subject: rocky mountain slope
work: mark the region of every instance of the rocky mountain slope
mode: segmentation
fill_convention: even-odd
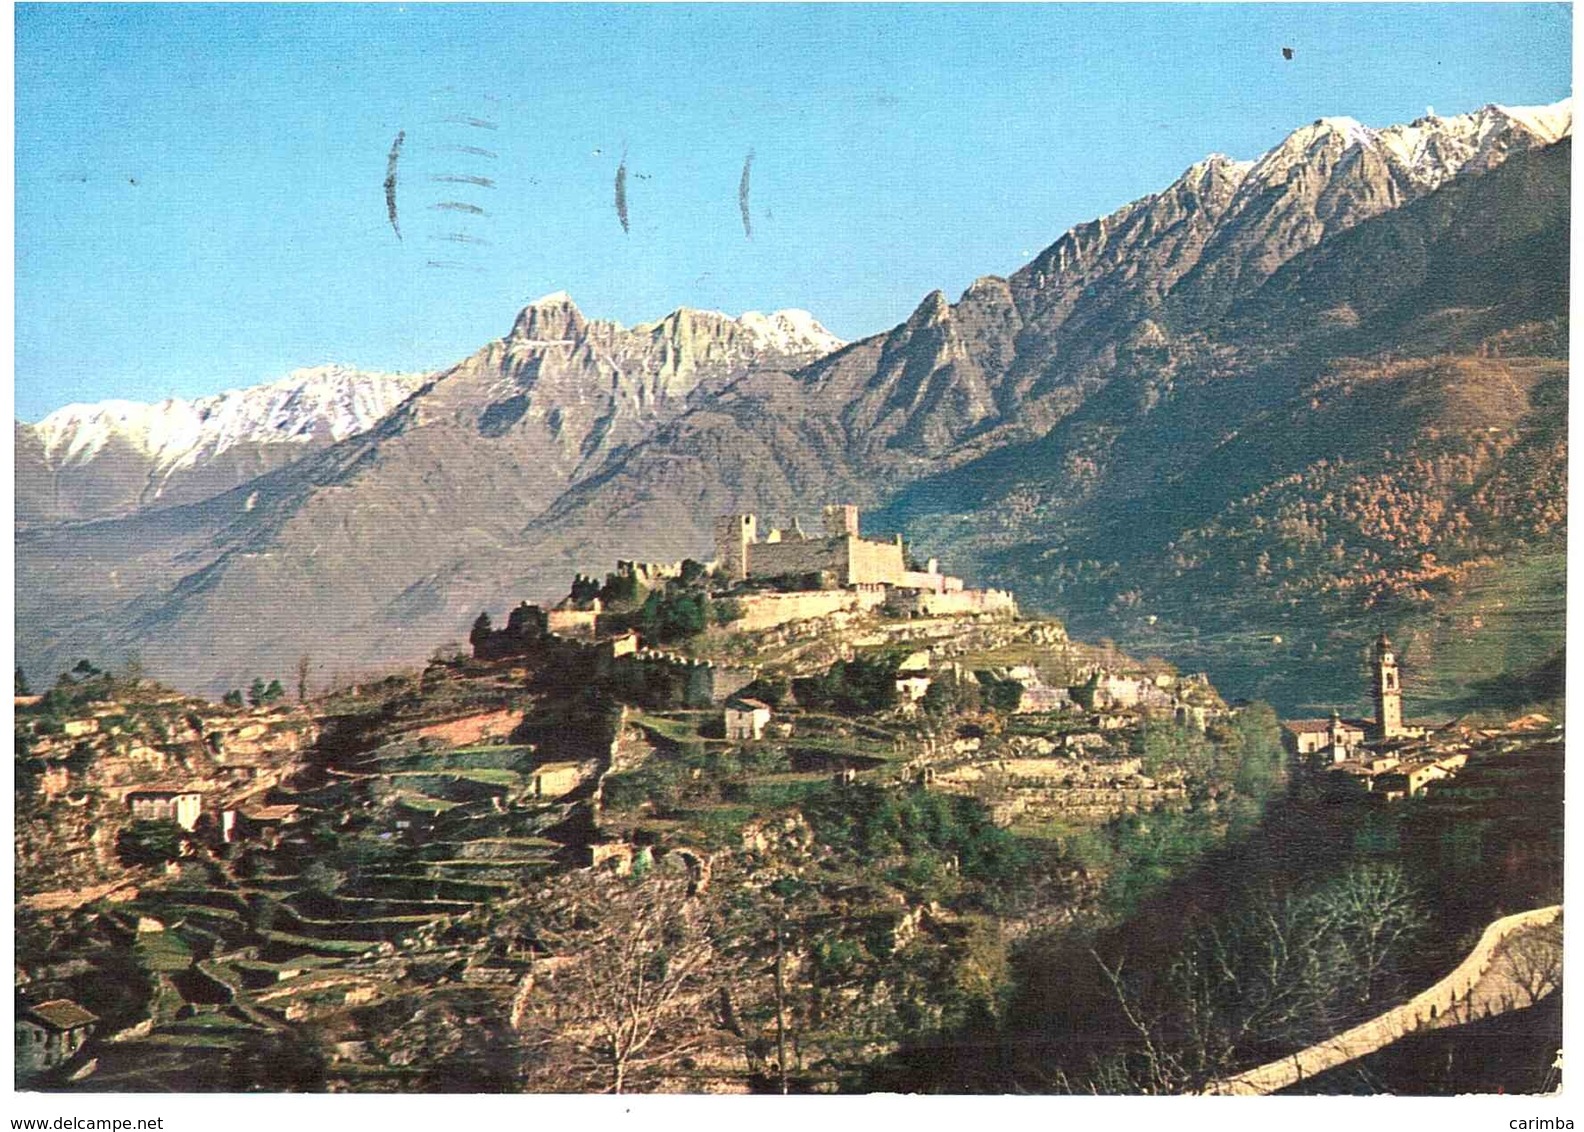
[[[1160,338],[1120,354],[1109,385],[1037,442],[998,451],[960,471],[916,483],[894,501],[892,520],[957,544],[991,579],[1016,580],[1030,598],[1057,606],[1083,630],[1105,625],[1134,648],[1156,648],[1234,678],[1240,687],[1313,709],[1358,701],[1359,644],[1384,625],[1409,649],[1418,693],[1452,706],[1467,691],[1442,664],[1483,638],[1487,662],[1531,669],[1560,647],[1560,591],[1529,585],[1565,542],[1567,229],[1570,144],[1563,141],[1366,223],[1289,261],[1260,291],[1230,308],[1211,343]],[[1510,584],[1523,589],[1496,619],[1462,608],[1470,590]]]
[[[734,509],[808,515],[829,498],[852,498],[977,580],[999,582],[1080,623],[1132,610],[1129,643],[1219,665],[1246,645],[1228,626],[1263,626],[1277,605],[1309,602],[1310,589],[1275,589],[1247,607],[1264,551],[1319,588],[1339,544],[1343,566],[1305,645],[1324,640],[1333,611],[1342,635],[1311,655],[1285,652],[1223,684],[1296,704],[1299,684],[1350,660],[1356,621],[1403,613],[1359,578],[1402,569],[1407,546],[1326,534],[1304,555],[1249,549],[1223,530],[1268,532],[1282,505],[1234,524],[1240,500],[1299,497],[1332,508],[1337,485],[1302,477],[1320,461],[1367,478],[1389,465],[1416,500],[1439,460],[1470,459],[1454,510],[1486,533],[1454,557],[1504,563],[1557,535],[1556,514],[1541,534],[1519,535],[1492,501],[1545,494],[1564,458],[1557,434],[1536,434],[1565,372],[1567,182],[1571,105],[1525,110],[1498,108],[1377,131],[1333,118],[1304,127],[1254,162],[1208,157],[1165,190],[1069,232],[1010,279],[981,278],[954,305],[937,291],[894,330],[830,352],[816,339],[804,353],[765,352],[744,323],[694,311],[630,331],[587,320],[561,295],[530,306],[508,336],[438,377],[378,427],[225,496],[168,514],[24,536],[19,543],[19,640],[50,665],[91,643],[141,649],[153,672],[221,688],[308,651],[346,665],[420,656],[463,629],[478,609],[561,593],[571,572],[605,570],[615,556],[662,559],[709,553],[712,516]],[[1451,537],[1438,526],[1415,545],[1421,555]],[[1426,591],[1433,609],[1464,577]],[[1206,653],[1200,629],[1228,645]],[[1487,457],[1468,446],[1493,437]]]
[[[561,494],[690,405],[762,365],[796,365],[841,343],[803,311],[742,317],[686,309],[632,328],[587,319],[559,292],[525,307],[506,336],[431,379],[374,427],[219,495],[185,506],[145,511],[114,521],[19,530],[18,619],[26,627],[22,663],[46,670],[85,650],[99,657],[137,651],[151,670],[209,689],[245,683],[256,672],[283,670],[305,651],[315,656],[320,679],[392,658],[428,654],[479,599],[470,563],[522,552],[517,532]]]

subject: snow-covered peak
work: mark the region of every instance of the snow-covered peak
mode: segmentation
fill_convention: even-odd
[[[1234,186],[1241,183],[1255,166],[1255,161],[1238,161],[1218,152],[1212,153],[1189,167],[1176,182],[1176,186],[1186,186],[1199,193],[1204,193],[1217,182],[1223,182]]]
[[[789,354],[817,353],[826,354],[842,348],[847,343],[830,332],[807,311],[795,308],[774,311],[767,314],[755,311],[744,312],[736,321],[758,339],[767,348]]]
[[[1570,96],[1552,105],[1533,107],[1508,107],[1492,104],[1488,110],[1511,119],[1548,143],[1552,143],[1572,134],[1572,100]]]
[[[611,340],[627,335],[689,338],[701,332],[710,335],[725,335],[734,339],[734,350],[797,356],[830,353],[847,344],[825,328],[805,309],[786,309],[769,312],[749,311],[738,317],[716,310],[680,307],[661,318],[626,327],[616,320],[585,318],[566,291],[559,290],[532,301],[519,313],[510,337],[517,346],[572,345],[587,334]]]
[[[1550,144],[1571,134],[1572,118],[1571,97],[1545,107],[1508,107],[1492,104],[1467,114],[1445,118],[1431,113],[1406,124],[1372,128],[1346,116],[1324,117],[1294,131],[1255,162],[1250,180],[1253,190],[1285,177],[1296,164],[1311,164],[1325,150],[1336,156],[1356,148],[1370,151],[1383,160],[1405,186],[1420,192],[1433,190],[1467,169],[1483,170],[1502,161],[1510,150]]]
[[[32,426],[42,443],[46,460],[55,468],[86,463],[114,441],[150,458],[160,474],[190,467],[242,443],[306,443],[316,440],[337,441],[367,430],[419,387],[425,375],[364,372],[345,365],[328,365],[298,370],[275,382],[190,400],[173,398],[152,404],[119,400],[64,406]]]
[[[745,333],[753,350],[786,355],[826,354],[845,346],[845,342],[827,330],[807,310],[787,309],[767,313],[749,311],[736,318],[724,312],[683,307],[657,321],[638,324],[631,329],[634,334],[648,334],[683,325],[713,324],[722,329]]]

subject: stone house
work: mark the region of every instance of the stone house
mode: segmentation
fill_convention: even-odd
[[[194,829],[202,811],[202,796],[201,792],[166,789],[144,789],[127,793],[126,800],[133,819],[140,821],[173,821],[184,830],[190,832]]]
[[[1340,762],[1355,748],[1363,744],[1369,724],[1365,721],[1344,719],[1334,714],[1330,719],[1305,719],[1284,721],[1282,725],[1284,741],[1290,753],[1296,757],[1322,756],[1322,761]]]
[[[1014,712],[1027,713],[1059,711],[1072,705],[1072,700],[1068,689],[1050,686],[1042,683],[1025,684]]]
[[[1193,704],[1180,701],[1174,706],[1174,722],[1180,727],[1190,727],[1201,732],[1206,730],[1208,718],[1208,709],[1205,705]]]
[[[299,804],[277,804],[253,806],[240,810],[236,825],[243,835],[257,838],[272,847],[278,845],[285,829],[301,819]]]
[[[1378,775],[1375,780],[1375,789],[1389,801],[1421,794],[1429,783],[1450,777],[1449,771],[1432,761],[1402,763],[1394,771]]]
[[[55,999],[32,1006],[18,1005],[15,1027],[17,1077],[24,1078],[44,1072],[68,1061],[81,1049],[93,1032],[99,1020],[97,1016],[69,999]]]
[[[608,867],[619,875],[629,875],[636,864],[646,867],[653,864],[653,850],[648,846],[635,846],[627,842],[610,841],[592,843],[575,850],[574,860],[583,867],[592,868]]]
[[[931,650],[926,648],[909,654],[898,664],[895,686],[899,701],[905,705],[916,703],[924,697],[932,682],[930,671],[932,656]]]
[[[610,638],[604,642],[603,647],[610,659],[633,655],[639,651],[640,645],[639,635],[634,631],[630,630],[626,633]]]
[[[764,737],[765,729],[771,718],[772,712],[769,706],[757,700],[746,698],[738,698],[728,702],[724,710],[725,731],[727,740],[759,740]]]
[[[581,763],[564,761],[543,764],[533,770],[530,782],[532,796],[541,799],[559,799],[576,788],[583,780]]]

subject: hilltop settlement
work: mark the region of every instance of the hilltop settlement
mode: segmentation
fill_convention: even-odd
[[[438,655],[423,670],[314,692],[303,668],[294,703],[277,680],[214,705],[84,661],[41,695],[17,688],[18,1082],[37,1089],[162,1089],[832,1091],[890,1085],[919,1041],[1007,1025],[1021,954],[1041,942],[1122,923],[1193,860],[1249,836],[1292,779],[1349,784],[1365,808],[1431,791],[1465,766],[1512,753],[1511,732],[1404,722],[1397,659],[1384,636],[1373,649],[1377,720],[1289,721],[1281,735],[1268,707],[1226,703],[1207,677],[1070,639],[1059,622],[1021,617],[1013,594],[970,587],[897,539],[864,538],[856,506],[825,506],[818,534],[737,514],[716,521],[713,559],[620,563],[602,579],[579,575],[557,605],[519,604],[499,627],[481,613],[466,655]],[[1545,739],[1550,721],[1529,719],[1525,735]]]

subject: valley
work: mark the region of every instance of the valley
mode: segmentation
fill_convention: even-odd
[[[303,665],[294,705],[279,681],[229,693],[219,707],[83,661],[42,694],[17,692],[19,987],[23,1021],[63,1040],[18,1062],[29,1088],[100,1090],[851,1092],[871,1089],[1199,1091],[1301,1038],[1322,1037],[1426,979],[1495,908],[1542,903],[1558,890],[1560,825],[1533,825],[1559,802],[1561,730],[1542,714],[1482,728],[1467,721],[1390,730],[1322,767],[1289,753],[1270,707],[1225,701],[1205,676],[1071,639],[1061,622],[1020,617],[1013,594],[973,590],[890,541],[862,538],[855,505],[827,505],[823,533],[760,527],[753,515],[720,518],[714,562],[621,562],[602,581],[581,574],[553,609],[521,602],[498,628],[481,614],[466,652],[310,697]],[[1153,989],[1116,983],[1110,1007],[1082,949],[1183,946],[1179,932],[1259,898],[1252,880],[1221,886],[1219,861],[1245,859],[1296,915],[1341,891],[1366,920],[1329,930],[1387,930],[1356,1003],[1346,963],[1288,1021],[1161,1077],[1140,1077],[1125,1025],[1025,1061],[1068,1009],[1102,1017]],[[1402,802],[1359,761],[1391,769],[1426,745],[1457,772],[1425,786],[1410,774]],[[1055,962],[1078,981],[1054,1003],[1044,970]],[[1150,910],[1187,894],[1192,915],[1163,920]]]
[[[733,315],[685,307],[631,326],[587,315],[561,290],[527,303],[499,338],[422,375],[326,366],[211,398],[69,406],[15,429],[17,1087],[59,1093],[1417,1093],[1552,1090],[1560,1038],[1571,100],[1380,126],[1320,117],[1248,161],[1211,153],[1164,188],[1071,229],[1014,271],[926,297],[896,326],[847,343],[802,309]],[[614,183],[622,237],[629,231],[625,147]],[[739,190],[744,237],[751,239],[748,153]],[[393,240],[398,133],[386,186]]]

